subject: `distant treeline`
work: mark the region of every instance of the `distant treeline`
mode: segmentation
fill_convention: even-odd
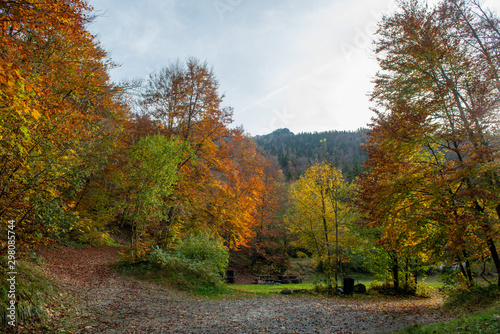
[[[350,182],[361,172],[363,163],[366,158],[366,153],[361,150],[361,146],[365,141],[367,129],[360,129],[356,131],[333,131],[309,133],[303,133],[295,134],[286,128],[284,129],[279,129],[267,135],[254,137],[259,147],[264,150],[266,154],[276,157],[283,172],[288,180],[297,179],[310,166],[314,163],[320,161],[329,161],[336,167],[342,170],[345,180]]]

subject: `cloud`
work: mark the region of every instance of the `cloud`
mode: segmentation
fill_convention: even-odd
[[[337,129],[350,130],[365,126],[372,116],[367,94],[371,89],[371,81],[377,69],[371,50],[374,30],[383,13],[393,9],[395,1],[389,0],[294,0],[280,1],[258,0],[212,0],[206,1],[184,0],[89,0],[90,4],[106,13],[90,26],[91,31],[98,33],[105,48],[110,51],[113,60],[123,66],[111,73],[113,79],[146,77],[151,71],[192,55],[212,65],[219,80],[221,92],[225,93],[225,104],[234,107],[236,126],[241,124],[252,134],[261,134],[282,127],[288,127],[295,132]]]

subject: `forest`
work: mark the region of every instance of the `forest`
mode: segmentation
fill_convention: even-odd
[[[362,171],[362,165],[365,160],[367,155],[361,148],[365,141],[367,129],[360,129],[357,131],[333,131],[295,134],[287,129],[279,129],[267,135],[259,136],[255,138],[258,146],[264,151],[266,155],[277,158],[281,169],[287,180],[297,179],[313,164],[322,161],[327,161],[342,171],[343,175],[348,182],[352,182]]]
[[[225,104],[215,72],[208,63],[190,56],[150,73],[147,79],[121,83],[111,82],[109,71],[116,66],[87,27],[96,18],[85,0],[2,1],[0,5],[0,220],[2,228],[0,268],[2,278],[0,326],[10,332],[50,332],[53,315],[52,301],[65,293],[37,285],[56,256],[43,256],[59,249],[72,254],[80,249],[112,251],[118,256],[112,270],[146,281],[160,280],[171,289],[208,296],[232,295],[223,281],[227,268],[258,277],[295,274],[295,264],[304,262],[315,281],[308,287],[323,298],[342,298],[343,278],[356,275],[373,279],[368,293],[419,298],[481,291],[493,300],[493,310],[487,319],[492,333],[499,328],[500,260],[498,247],[500,239],[499,113],[500,109],[500,18],[475,0],[442,0],[432,6],[418,0],[401,0],[397,10],[380,20],[373,47],[379,68],[370,97],[375,106],[371,123],[356,131],[333,131],[295,134],[284,128],[253,138],[233,122],[233,109]],[[422,277],[440,274],[445,278],[439,292],[426,284]]]

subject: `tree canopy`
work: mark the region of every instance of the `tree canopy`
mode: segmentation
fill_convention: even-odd
[[[498,74],[500,55],[497,50],[500,40],[499,19],[475,1],[445,0],[432,7],[413,0],[399,2],[400,7],[397,12],[384,18],[379,26],[376,52],[380,70],[376,77],[372,100],[378,105],[365,148],[368,153],[366,168],[369,172],[361,179],[361,207],[371,226],[383,226],[385,234],[383,241],[399,254],[424,252],[459,265],[465,277],[471,282],[470,262],[491,259],[499,272],[500,266],[496,244],[499,238],[498,221],[500,212],[498,186],[498,116],[500,97]]]

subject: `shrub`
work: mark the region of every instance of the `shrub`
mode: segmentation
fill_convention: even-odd
[[[394,288],[392,284],[388,282],[381,282],[377,280],[375,280],[371,282],[368,290],[371,292],[382,293],[387,294],[388,292],[393,293],[394,293]]]
[[[201,264],[215,274],[222,274],[227,266],[229,261],[229,252],[224,247],[221,239],[207,233],[196,233],[198,234],[193,234],[182,240],[178,243],[176,252],[179,257],[187,259],[195,263]]]
[[[425,283],[425,279],[424,279],[416,285],[416,288],[415,295],[421,297],[426,298],[430,298],[435,290],[434,288]]]
[[[413,283],[405,285],[400,286],[397,292],[392,282],[385,281],[383,282],[378,281],[374,281],[370,284],[369,291],[386,295],[410,295],[424,297],[430,297],[433,290],[431,287],[424,283],[415,284]]]
[[[492,305],[500,300],[500,287],[495,285],[483,286],[479,285],[475,285],[468,289],[458,289],[454,291],[447,290],[448,293],[446,303],[446,307],[475,307],[479,305],[486,306]]]
[[[313,291],[318,294],[323,295],[329,296],[333,296],[340,293],[339,292],[339,291],[335,289],[335,287],[330,284],[322,283],[323,282],[318,282],[314,284],[314,286]]]
[[[178,242],[175,246],[175,250],[165,250],[155,245],[149,253],[139,256],[142,260],[138,262],[137,257],[125,252],[121,262],[122,267],[126,270],[130,270],[135,274],[152,279],[161,281],[180,290],[195,291],[202,294],[218,293],[222,288],[220,275],[223,273],[228,263],[229,253],[224,247],[220,238],[215,237],[207,233],[198,233],[189,236]]]
[[[468,286],[466,282],[463,278],[463,276],[459,275],[455,272],[442,272],[440,281],[444,284],[440,289],[443,294],[448,296],[463,292],[468,290]]]

